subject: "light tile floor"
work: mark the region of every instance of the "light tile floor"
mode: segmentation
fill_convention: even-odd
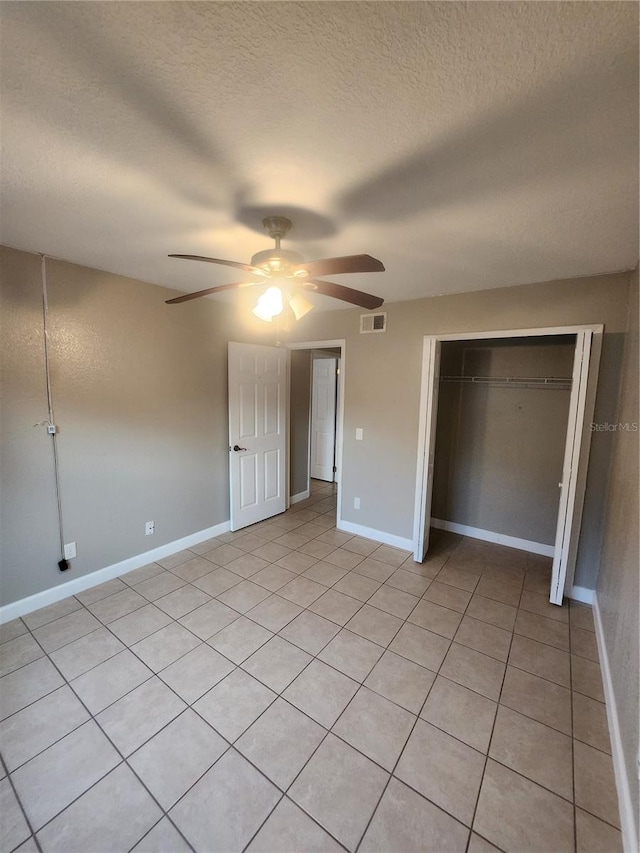
[[[281,516],[207,542],[31,614],[0,628],[0,743],[3,761],[0,789],[1,851],[181,853],[188,850],[299,853],[306,851],[520,851],[619,851],[621,844],[603,693],[591,611],[583,605],[554,607],[548,603],[549,561],[540,557],[435,531],[429,558],[418,566],[408,553],[335,530],[334,487],[315,482],[311,498]]]

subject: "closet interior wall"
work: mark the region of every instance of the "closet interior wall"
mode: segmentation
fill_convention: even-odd
[[[575,335],[443,342],[441,357],[432,518],[550,546],[554,544],[568,418]]]

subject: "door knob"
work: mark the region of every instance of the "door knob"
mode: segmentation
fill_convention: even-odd
[[[235,446],[234,444],[233,450],[237,452],[241,451],[245,451],[248,449],[244,447],[240,447],[237,443]]]

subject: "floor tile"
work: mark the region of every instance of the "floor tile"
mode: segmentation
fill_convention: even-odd
[[[49,653],[101,627],[100,622],[90,613],[85,608],[71,613],[34,630],[33,634],[44,650]],[[130,590],[117,595],[128,595]],[[99,603],[93,606],[98,607]]]
[[[354,536],[342,546],[346,550],[351,551],[364,557],[369,555],[378,548],[379,544],[377,542],[357,536]]]
[[[571,693],[568,689],[509,666],[505,676],[503,690],[499,701],[508,707],[562,732],[567,735],[571,735]]]
[[[208,641],[209,645],[216,649],[236,664],[240,664],[269,640],[273,636],[272,632],[266,629],[255,622],[245,617],[241,617],[217,633]]]
[[[365,687],[361,687],[332,729],[334,733],[346,741],[387,770],[391,772],[408,738],[416,718],[414,715]]]
[[[469,826],[471,822],[484,767],[485,759],[480,753],[422,720],[418,720],[395,770],[395,775],[444,810]]]
[[[275,636],[243,663],[243,669],[248,672],[271,689],[278,693],[282,692],[296,677],[311,659],[310,655],[280,637]]]
[[[252,581],[274,593],[296,577],[295,573],[276,565],[269,565],[253,576]]]
[[[310,818],[294,803],[285,797],[278,804],[247,849],[247,853],[299,853],[303,850],[307,853],[341,853],[344,849],[336,842],[316,823]]]
[[[359,686],[357,682],[328,665],[316,659],[311,662],[283,693],[284,698],[328,729],[334,724],[356,692]]]
[[[338,548],[327,555],[324,559],[327,563],[335,566],[346,571],[354,569],[359,564],[363,561],[363,556],[343,548]]]
[[[26,634],[28,630],[22,619],[17,618],[0,625],[0,643],[4,643],[16,638],[17,637]]]
[[[275,594],[273,594],[248,612],[248,617],[269,630],[276,633],[282,629],[298,615],[302,612],[302,607]]]
[[[356,565],[355,570],[359,575],[364,576],[380,584],[385,582],[394,574],[395,568],[387,563],[379,561],[371,557],[367,557]]]
[[[207,644],[202,644],[177,660],[159,673],[159,677],[188,704],[192,704],[226,676],[234,669],[234,665]]]
[[[507,708],[499,706],[489,754],[495,760],[570,801],[573,800],[572,738]]]
[[[402,619],[406,619],[419,601],[418,597],[385,584],[379,588],[369,600],[368,604]]]
[[[592,631],[571,627],[571,650],[572,654],[586,658],[597,663],[599,662],[599,655],[595,635]]]
[[[177,576],[186,582],[191,584],[210,573],[217,567],[209,560],[201,556],[196,556],[171,570],[173,574]]]
[[[76,599],[86,606],[87,605],[94,603],[115,593],[123,591],[127,589],[127,585],[119,578],[114,578],[106,582],[90,588],[82,592],[76,594]]]
[[[428,588],[431,582],[429,579],[421,577],[413,573],[406,571],[401,568],[395,571],[393,575],[386,581],[385,585],[404,591],[417,597],[422,596]]]
[[[467,853],[501,853],[498,848],[491,844],[476,833],[472,831],[470,838]]]
[[[30,634],[25,634],[0,645],[0,677],[9,673],[20,667],[44,656],[44,653],[42,649]]]
[[[131,571],[121,576],[121,580],[129,586],[135,586],[136,584],[162,573],[164,570],[158,563],[152,563]]]
[[[382,646],[387,646],[403,625],[403,620],[368,604],[364,604],[361,608],[349,621],[345,627],[351,631]]]
[[[303,573],[303,577],[320,584],[326,587],[330,587],[347,574],[348,570],[331,564],[321,560]]]
[[[422,598],[408,617],[408,621],[419,626],[449,639],[453,639],[462,619],[462,614],[458,612],[426,600]]]
[[[194,709],[221,734],[230,742],[235,741],[276,698],[276,694],[251,676],[240,669],[236,669],[194,704]]]
[[[51,658],[68,681],[86,672],[125,649],[123,643],[106,628],[101,628],[51,653]]]
[[[466,614],[480,620],[507,630],[512,630],[516,620],[517,610],[515,607],[487,598],[475,593],[469,603]]]
[[[113,850],[127,850],[138,841],[161,816],[161,811],[128,767],[121,764],[70,806],[37,835],[44,853],[85,853],[90,850],[94,853],[107,853]]]
[[[242,578],[234,573],[222,567],[213,567],[212,565],[213,570],[194,581],[192,585],[211,596],[217,596],[241,582]]]
[[[333,545],[337,548],[342,546],[353,537],[349,534],[335,530],[329,530],[315,538]]]
[[[121,758],[94,721],[88,721],[15,771],[12,776],[17,792],[34,829],[39,829],[65,807],[118,764]]]
[[[367,676],[383,653],[384,649],[368,640],[343,628],[317,657],[326,663],[357,681],[362,682]]]
[[[528,612],[523,610],[519,610],[514,629],[515,633],[569,652],[569,629],[567,624]]]
[[[169,820],[166,817],[161,820],[132,848],[131,853],[192,853],[192,849]]]
[[[158,678],[154,677],[129,693],[98,715],[96,719],[112,741],[125,756],[129,755],[173,719],[186,707],[185,703]]]
[[[472,593],[477,588],[480,578],[480,572],[474,572],[452,567],[446,565],[438,574],[437,579],[438,583],[444,583]]]
[[[604,692],[601,673],[599,664],[590,660],[576,655],[571,655],[571,685],[573,690],[584,695],[602,702],[605,702]]]
[[[239,548],[247,553],[251,552],[255,552],[256,549],[264,545],[268,544],[268,540],[261,537],[257,534],[248,532],[234,540],[234,546]]]
[[[326,587],[303,576],[298,576],[279,590],[279,596],[299,605],[306,608],[326,591]]]
[[[336,546],[313,539],[300,547],[296,553],[301,553],[309,556],[317,560],[323,560],[336,549]]]
[[[604,752],[611,753],[611,748],[607,718],[606,708],[604,703],[575,692],[572,698],[573,722],[573,737]]]
[[[237,749],[283,791],[287,789],[325,736],[326,730],[282,698],[278,698],[250,727],[238,740],[235,745]]]
[[[192,633],[180,625],[174,622],[135,644],[131,647],[131,651],[156,673],[163,669],[188,652],[200,645],[201,641]]]
[[[147,599],[141,595],[133,587],[98,601],[88,607],[92,614],[104,624],[108,624],[123,616],[139,609],[147,604]]]
[[[435,677],[434,673],[415,663],[390,651],[386,651],[375,666],[363,684],[367,687],[415,714],[419,712],[432,686]]]
[[[405,623],[389,646],[390,650],[431,670],[437,672],[444,659],[450,644],[448,640],[416,625]]]
[[[45,607],[39,609],[22,617],[22,621],[30,630],[34,631],[38,628],[44,625],[54,621],[75,611],[83,609],[80,603],[75,597],[71,596],[66,598]]]
[[[180,551],[156,561],[163,569],[171,570],[192,558],[193,554],[188,548]]]
[[[387,545],[382,544],[378,547],[372,555],[375,560],[385,563],[397,569],[410,556],[410,552]]]
[[[242,557],[245,552],[228,543],[224,543],[211,551],[207,552],[204,556],[211,561],[218,565],[223,566],[227,565],[237,558]]]
[[[472,597],[472,593],[440,582],[436,579],[429,587],[427,591],[424,595],[424,600],[429,601],[459,612],[464,613]]]
[[[619,829],[620,823],[616,789],[611,756],[579,741],[574,742],[575,804],[580,807]]]
[[[473,649],[503,662],[507,662],[513,633],[468,616],[464,616],[455,635],[455,642]]]
[[[476,651],[453,642],[447,654],[439,674],[451,680],[485,696],[490,699],[495,700],[499,698],[505,671],[505,664],[495,659]]]
[[[0,679],[0,719],[3,719],[51,692],[63,684],[63,679],[47,658],[43,658],[26,665]]]
[[[523,590],[520,602],[520,609],[529,612],[557,621],[567,624],[569,620],[569,607],[566,602],[561,606],[553,604],[549,601],[549,593],[542,594],[525,589]]]
[[[304,572],[317,562],[319,558],[295,551],[288,553],[276,561],[276,564],[298,574]]]
[[[231,853],[243,850],[277,803],[281,795],[278,789],[234,750],[230,749],[196,784],[171,811],[170,816],[180,830],[195,848],[213,853]]]
[[[345,594],[362,602],[367,601],[377,590],[382,585],[382,581],[373,580],[370,578],[355,572],[350,572],[334,585],[333,589],[338,592]]]
[[[494,600],[513,607],[518,607],[522,591],[522,587],[520,583],[508,583],[502,580],[495,580],[488,576],[482,576],[474,592],[482,597]]]
[[[312,612],[305,610],[280,631],[280,636],[312,655],[317,655],[337,633],[340,629],[338,625]]]
[[[171,593],[156,600],[155,605],[174,619],[177,619],[209,601],[210,596],[191,584],[187,584]]]
[[[570,803],[509,769],[489,759],[483,780],[473,829],[503,850],[522,851],[553,851],[557,853],[571,853],[574,848],[573,808]],[[509,820],[505,820],[505,815],[509,815]]]
[[[569,613],[570,619],[570,624],[572,628],[579,628],[592,631],[595,631],[595,627],[592,608],[587,605],[580,604],[571,600]]]
[[[280,544],[292,549],[297,549],[307,543],[312,537],[298,534],[296,530],[285,533],[273,541],[277,544]]]
[[[251,553],[247,553],[226,564],[226,568],[236,574],[244,578],[251,578],[251,577],[269,566],[269,562]]]
[[[290,789],[290,797],[352,852],[355,849],[365,830],[388,778],[388,774],[365,757],[337,738],[329,734]]]
[[[362,853],[388,853],[392,851],[438,851],[438,853],[462,853],[466,848],[469,830],[462,824],[396,779],[392,777],[358,850]]]
[[[241,613],[245,613],[269,597],[270,592],[262,587],[248,580],[246,580],[228,590],[218,596],[218,600],[228,606]]]
[[[340,592],[334,589],[331,589],[326,592],[311,605],[309,609],[313,612],[339,625],[345,625],[354,614],[359,610],[362,605],[362,601]]]
[[[623,849],[621,834],[619,830],[579,808],[576,808],[576,853],[622,853]]]
[[[285,556],[290,550],[284,546],[276,544],[272,542],[267,542],[267,543],[254,550],[252,553],[270,563],[273,563]]]
[[[167,625],[171,622],[171,618],[152,604],[148,604],[143,607],[114,621],[109,624],[109,630],[117,636],[125,645],[130,646]]]
[[[14,792],[8,779],[4,778],[0,783],[0,812],[2,816],[0,823],[0,848],[4,851],[12,851],[30,836],[31,832]]]
[[[497,709],[497,703],[465,687],[438,675],[420,714],[420,717],[482,753],[487,753]]]
[[[228,749],[228,744],[217,732],[192,710],[187,709],[164,728],[129,758],[129,764],[164,809],[170,809],[178,800],[218,759]]]
[[[570,662],[568,653],[560,649],[514,634],[509,655],[509,665],[554,682],[565,687],[570,687]]]
[[[202,640],[207,640],[216,633],[239,617],[240,613],[219,601],[214,599],[198,608],[180,619],[179,623]]]
[[[8,770],[12,771],[88,720],[89,715],[68,686],[65,685],[56,690],[0,723],[0,749]]]

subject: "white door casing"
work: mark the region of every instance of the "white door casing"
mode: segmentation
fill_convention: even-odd
[[[585,411],[592,336],[591,330],[577,332],[572,378],[572,385],[563,466],[562,481],[559,485],[560,495],[558,518],[554,548],[554,555],[550,596],[551,603],[561,605],[567,584],[571,588],[582,510],[582,501],[577,501],[578,466],[585,424]],[[572,560],[568,559],[572,550],[574,551]],[[568,565],[572,566],[568,577]]]
[[[416,511],[414,517],[414,541],[415,545],[414,560],[421,563],[424,559],[428,549],[429,539],[434,469],[440,364],[441,341],[432,337],[426,337],[423,346],[423,362],[420,407],[421,414],[418,443],[419,449],[416,482]]]
[[[313,357],[312,363],[311,426],[310,477],[330,482],[334,480],[336,422],[337,358]]]
[[[287,466],[287,376],[288,352],[282,348],[230,342],[228,347],[230,520],[231,531],[237,530],[285,511],[287,498],[286,482]]]

